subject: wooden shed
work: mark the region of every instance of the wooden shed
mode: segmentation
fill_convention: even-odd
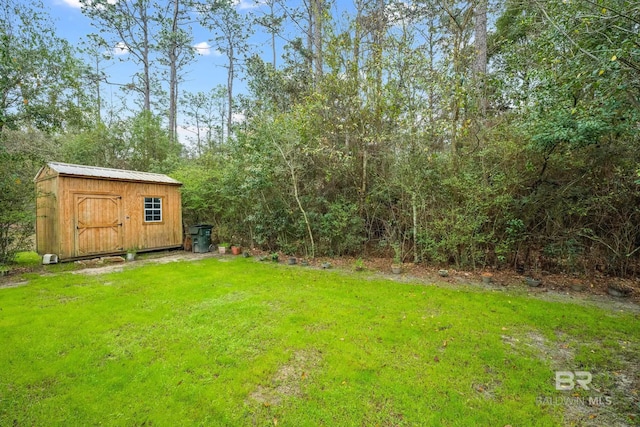
[[[36,214],[36,230],[37,252],[41,254],[56,254],[60,260],[66,260],[111,254],[120,254],[130,250],[142,251],[180,247],[182,243],[181,183],[165,175],[158,174],[51,162],[40,169],[35,179],[37,193]]]

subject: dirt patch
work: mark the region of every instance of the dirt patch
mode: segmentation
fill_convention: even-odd
[[[72,274],[96,275],[119,272],[129,268],[135,268],[150,264],[163,264],[182,261],[196,261],[216,256],[218,254],[210,253],[194,253],[183,251],[177,251],[179,252],[163,253],[159,256],[156,254],[147,258],[125,263],[119,263],[104,265],[98,260],[92,260],[86,261],[82,268],[78,270],[72,271]]]
[[[15,282],[8,281],[0,283],[0,289],[5,288],[11,288],[23,286],[27,285],[30,282],[26,281],[19,281]]]
[[[604,372],[593,369],[588,373],[592,375],[592,380],[587,391],[576,385],[572,391],[561,391],[558,395],[539,397],[539,405],[563,406],[565,414],[565,426],[586,426],[593,427],[605,425],[612,426],[626,426],[635,425],[640,419],[640,364],[637,358],[637,344],[628,342],[621,343],[627,351],[621,352],[618,361],[622,369],[614,372]],[[574,349],[577,344],[564,335],[559,335],[557,341],[550,341],[537,331],[532,331],[519,338],[503,335],[501,340],[517,352],[528,348],[536,356],[549,365],[552,371],[563,371],[580,370],[576,366]],[[597,341],[581,345],[599,346]]]
[[[312,376],[322,358],[320,352],[314,349],[296,350],[287,363],[279,367],[267,385],[260,385],[249,395],[249,399],[253,401],[267,406],[278,405],[282,403],[282,400],[288,397],[299,397],[303,395],[303,386]]]
[[[531,331],[522,336],[515,336],[501,335],[502,341],[516,351],[521,351],[526,348],[530,349],[539,359],[549,364],[552,369],[557,370],[565,370],[572,366],[575,355],[572,344],[562,337],[556,342],[551,343],[541,334],[537,331]]]
[[[541,359],[549,361],[552,368],[560,370],[565,369],[571,364],[575,356],[574,350],[569,342],[562,338],[557,342],[551,343],[542,335],[539,332],[535,331],[527,334],[526,344],[535,349]]]

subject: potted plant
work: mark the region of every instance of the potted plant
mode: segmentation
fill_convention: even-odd
[[[137,252],[137,248],[135,247],[128,249],[126,255],[126,260],[129,261],[134,261],[136,258]]]
[[[391,265],[392,273],[397,274],[403,273],[402,272],[402,263],[401,246],[397,243],[392,244],[392,245],[394,252],[393,264]]]
[[[227,249],[229,246],[229,244],[227,243],[220,243],[219,242],[218,247],[219,254],[225,254]]]
[[[272,262],[277,263],[279,260],[279,254],[276,252],[272,252],[270,256]]]
[[[240,255],[242,251],[241,247],[240,246],[232,245],[231,247],[231,251],[233,255]]]
[[[483,284],[489,284],[492,282],[493,278],[493,274],[489,272],[483,272],[481,275]]]

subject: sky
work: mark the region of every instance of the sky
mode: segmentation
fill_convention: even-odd
[[[218,86],[226,86],[227,80],[226,57],[211,47],[213,34],[197,25],[192,25],[193,37],[193,46],[197,54],[192,62],[187,66],[185,79],[179,86],[181,94],[188,92],[208,92]],[[43,0],[44,5],[50,14],[57,31],[57,36],[67,40],[73,45],[79,47],[84,46],[89,42],[87,36],[98,31],[89,18],[82,13],[80,0]],[[101,62],[101,71],[107,74],[109,82],[124,84],[131,83],[133,74],[140,69],[133,62],[124,44],[114,46],[112,53],[113,60]],[[262,27],[254,27],[255,34],[249,41],[253,50],[266,60],[271,61],[270,35],[263,31]],[[119,86],[103,84],[100,89],[103,102],[107,104],[120,105],[123,93]],[[236,8],[242,15],[251,12],[258,14],[266,13],[266,7],[257,0],[235,0]],[[180,140],[185,144],[188,136],[193,135],[195,131],[184,124],[184,116],[179,112],[178,123],[178,132]],[[234,95],[246,92],[246,83],[241,77],[234,80]],[[84,59],[92,65],[95,60],[88,56]],[[278,50],[281,51],[285,42],[280,40]],[[128,106],[135,110],[133,102],[129,99]],[[20,0],[26,2],[31,0]]]
[[[193,46],[197,54],[192,62],[186,67],[186,75],[179,87],[181,94],[188,92],[208,92],[218,86],[226,87],[227,79],[227,58],[211,47],[213,34],[195,23],[192,27],[193,35]],[[89,43],[88,35],[99,32],[89,18],[82,13],[80,0],[42,0],[48,10],[57,29],[57,36],[68,40],[72,45],[80,47]],[[127,84],[132,82],[132,76],[140,69],[133,61],[124,44],[112,46],[113,60],[101,62],[101,71],[107,74],[109,83]],[[258,53],[265,61],[272,62],[271,37],[262,26],[253,25],[254,35],[248,40],[253,53]],[[234,0],[237,10],[242,14],[252,13],[258,15],[267,14],[268,9],[263,0]],[[103,84],[100,89],[104,103],[118,105],[122,94],[119,86]],[[344,12],[352,11],[353,5],[352,1],[338,0],[332,2],[330,14],[340,23]],[[302,37],[301,31],[290,23],[284,28],[283,37],[277,39],[277,52],[282,53],[287,38]],[[247,92],[247,84],[240,72],[234,83],[234,95]],[[294,7],[299,4],[300,0],[289,0],[286,7]],[[88,64],[93,64],[95,59],[88,56],[85,59]],[[178,125],[182,125],[184,121],[179,112]],[[181,142],[186,134],[179,129]],[[130,111],[136,109],[129,100]],[[107,0],[112,2],[126,0]],[[277,59],[281,65],[282,59]],[[26,2],[31,0],[17,0]]]
[[[207,91],[218,85],[226,85],[226,71],[224,67],[226,63],[226,58],[210,46],[211,34],[200,28],[193,26],[194,36],[193,46],[198,54],[190,65],[187,80],[184,84],[182,89],[192,91]],[[97,29],[92,25],[91,20],[82,13],[79,0],[45,0],[45,5],[49,10],[56,26],[58,36],[67,40],[77,47],[86,42],[88,34],[97,33]],[[116,58],[108,68],[103,70],[115,80],[121,83],[127,83],[135,67],[128,65],[129,59],[125,48],[119,50],[117,45],[114,52]],[[243,14],[260,6],[248,0],[241,0],[236,7]],[[255,42],[262,45],[266,40],[266,34],[257,34]]]

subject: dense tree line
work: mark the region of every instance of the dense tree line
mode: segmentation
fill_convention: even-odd
[[[105,85],[107,77],[78,63],[67,73],[55,104],[44,102],[32,106],[56,112],[54,121],[27,112],[19,101],[2,109],[3,142],[28,132],[40,132],[56,159],[88,164],[168,172],[183,182],[185,223],[210,222],[216,239],[303,255],[395,255],[405,261],[450,264],[463,268],[498,267],[584,273],[595,269],[611,274],[637,274],[640,251],[639,115],[640,109],[640,5],[630,0],[521,1],[450,0],[402,2],[357,0],[341,15],[328,0],[305,0],[296,6],[273,0],[249,13],[239,13],[231,1],[173,2],[164,10],[145,0],[116,3],[85,2],[85,10],[112,39],[101,38],[105,45],[123,40],[124,15],[138,17],[126,45],[137,53],[140,69],[131,87],[140,97],[140,111],[130,115],[85,113],[102,110],[99,93],[73,95],[82,78]],[[188,19],[199,16],[212,33],[212,41],[227,58],[227,85],[204,93],[179,93],[181,73],[190,61]],[[265,60],[247,38],[252,24],[265,28],[272,42]],[[189,144],[176,143],[177,112],[195,133]],[[234,94],[234,82],[240,74],[246,79],[249,93]],[[287,38],[282,57],[277,57],[276,39]],[[2,89],[7,94],[17,93],[4,79]],[[0,155],[13,156],[14,151],[4,148]],[[3,175],[3,182],[11,184],[12,175]]]

